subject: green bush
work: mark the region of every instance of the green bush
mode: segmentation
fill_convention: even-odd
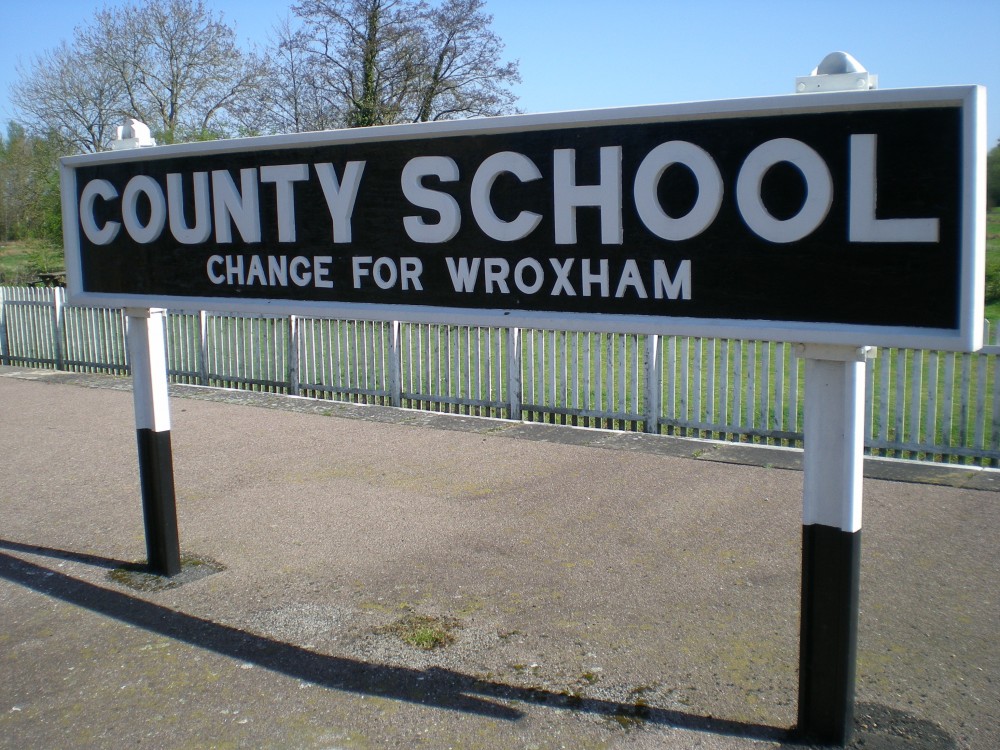
[[[987,158],[987,203],[989,208],[1000,207],[1000,142],[989,151]]]

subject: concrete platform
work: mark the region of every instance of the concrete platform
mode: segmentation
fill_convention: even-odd
[[[383,409],[189,387],[172,389],[173,444],[182,551],[191,557],[180,585],[142,590],[121,569],[145,558],[134,428],[128,380],[0,367],[0,748],[50,747],[527,748],[795,748],[801,491],[800,453]],[[1000,746],[1000,554],[1000,503],[993,471],[876,461],[867,463],[855,748],[985,748]],[[420,624],[448,632],[453,642],[431,651],[407,644],[400,636]]]

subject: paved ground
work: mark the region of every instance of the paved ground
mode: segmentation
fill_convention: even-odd
[[[120,747],[443,748],[787,748],[796,708],[801,485],[797,453],[435,415],[179,387],[170,403],[182,550],[194,558],[175,588],[136,590],[143,577],[121,568],[144,558],[131,397],[121,379],[0,369],[0,748]],[[994,471],[922,468],[900,462],[869,462],[866,479],[856,748],[992,748],[1000,745],[1000,553],[1000,500]],[[453,643],[426,652],[399,638],[419,618],[450,633]]]

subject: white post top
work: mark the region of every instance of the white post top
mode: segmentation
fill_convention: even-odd
[[[869,90],[877,88],[878,76],[870,73],[849,53],[838,51],[827,55],[808,77],[796,77],[796,93]]]
[[[811,359],[831,361],[851,362],[855,361],[862,362],[873,359],[877,356],[877,348],[869,346],[862,346],[819,344],[796,344],[794,351],[796,357],[803,359]]]
[[[150,308],[129,307],[124,308],[126,316],[130,317],[149,318],[158,315],[163,315],[167,312],[166,308]]]
[[[149,126],[134,118],[128,118],[123,125],[117,127],[116,138],[110,144],[112,150],[121,150],[135,148],[156,146],[155,139],[151,137]]]

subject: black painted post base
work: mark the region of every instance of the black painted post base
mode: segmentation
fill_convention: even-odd
[[[137,429],[137,436],[141,490],[148,563],[150,571],[158,575],[173,576],[181,573],[181,568],[170,434],[169,430],[157,432],[150,429]]]
[[[850,741],[853,728],[860,572],[861,531],[851,532],[819,524],[803,526],[802,594],[800,640],[800,666],[797,734],[799,739],[818,744],[844,746]]]

